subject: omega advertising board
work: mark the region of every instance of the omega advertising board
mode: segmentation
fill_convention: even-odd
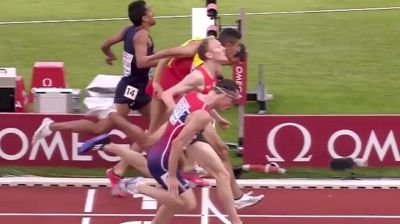
[[[275,162],[285,167],[328,167],[331,159],[345,157],[360,158],[368,161],[369,166],[376,167],[391,167],[400,165],[400,153],[399,149],[400,139],[400,115],[333,115],[311,116],[246,115],[244,121],[244,149],[243,153],[244,163],[249,164],[265,164],[269,162]]]
[[[120,159],[114,155],[108,154],[102,151],[96,151],[88,153],[88,155],[78,155],[78,149],[82,143],[95,135],[73,133],[69,131],[56,131],[46,138],[33,145],[31,143],[33,134],[41,123],[44,117],[48,117],[58,122],[62,122],[83,119],[89,119],[93,121],[98,121],[95,119],[86,117],[82,115],[67,114],[61,115],[48,115],[28,113],[2,113],[0,117],[0,165],[33,166],[65,166],[88,167],[101,167],[110,166]],[[114,143],[120,144],[124,147],[128,147],[131,143],[126,139],[126,135],[122,132],[118,130],[112,130],[110,134]],[[129,121],[142,127],[147,127],[147,122],[140,116],[129,116]]]
[[[245,105],[247,101],[247,56],[242,59],[244,60],[232,65],[232,78],[238,86],[239,90],[241,96],[236,101],[237,104],[241,105]]]

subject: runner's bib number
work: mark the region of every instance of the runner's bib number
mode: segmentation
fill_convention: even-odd
[[[131,64],[134,58],[134,55],[130,54],[126,52],[124,52],[123,55],[123,64],[124,72],[124,76],[128,77],[131,76]]]
[[[124,96],[132,100],[135,100],[137,96],[139,90],[136,88],[132,86],[128,85],[125,90]]]

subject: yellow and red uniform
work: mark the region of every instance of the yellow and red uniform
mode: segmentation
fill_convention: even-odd
[[[163,90],[167,90],[178,83],[195,69],[200,66],[203,62],[199,57],[197,53],[194,57],[176,58],[172,58],[168,63],[166,67],[163,68],[162,73],[160,79],[160,84]],[[152,79],[148,84],[146,89],[146,93],[151,96],[153,96]],[[193,41],[197,41],[202,39],[192,39],[185,42],[182,46],[184,46]]]

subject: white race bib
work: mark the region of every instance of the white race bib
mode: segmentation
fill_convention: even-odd
[[[123,55],[123,64],[124,72],[124,76],[129,77],[131,74],[131,64],[133,60],[134,56],[133,55],[126,52],[124,52]]]
[[[179,120],[181,124],[185,122],[184,120],[186,117],[190,112],[190,106],[186,99],[184,97],[180,99],[176,105],[170,117],[170,120],[171,124],[175,125]]]
[[[128,85],[127,86],[125,90],[124,96],[132,100],[135,100],[137,96],[139,90],[136,88],[132,86]]]

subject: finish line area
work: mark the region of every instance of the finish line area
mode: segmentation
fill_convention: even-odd
[[[239,215],[246,224],[259,224],[270,223],[287,224],[291,223],[298,224],[314,223],[337,224],[363,223],[370,224],[394,224],[400,223],[400,199],[400,180],[392,179],[350,180],[342,180],[322,179],[318,180],[300,179],[269,179],[265,180],[237,180],[245,192],[252,191],[256,194],[264,194],[265,198],[257,205],[238,210]],[[154,199],[141,195],[119,198],[111,196],[108,186],[108,180],[104,178],[53,178],[31,177],[5,177],[0,179],[0,223],[17,224],[23,223],[48,224],[52,223],[71,224],[103,224],[107,223],[128,224],[149,224],[156,212],[159,205]],[[172,223],[178,224],[191,223],[208,224],[227,223],[219,202],[214,182],[211,179],[212,187],[195,188],[198,204],[194,212],[176,215]],[[153,184],[154,180],[146,179],[148,183]]]

